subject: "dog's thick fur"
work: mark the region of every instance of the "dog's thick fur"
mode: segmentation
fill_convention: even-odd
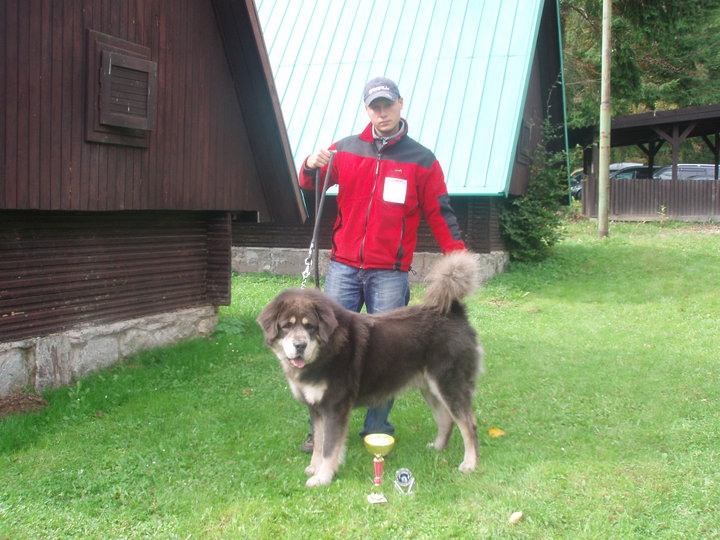
[[[264,332],[265,342],[278,358],[296,399],[308,406],[314,429],[314,448],[310,464],[306,469],[308,487],[329,484],[342,460],[351,408],[382,404],[409,386],[419,387],[438,424],[437,438],[429,445],[440,451],[445,447],[456,422],[463,438],[465,450],[459,469],[467,473],[476,467],[478,452],[477,427],[472,405],[477,375],[481,369],[482,353],[475,331],[469,324],[462,300],[476,288],[478,281],[478,265],[476,256],[467,252],[457,252],[443,257],[432,270],[423,303],[373,315],[355,313],[345,309],[317,289],[289,289],[282,292],[266,306],[257,319]]]

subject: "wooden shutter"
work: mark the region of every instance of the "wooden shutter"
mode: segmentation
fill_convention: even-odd
[[[157,103],[157,63],[150,60],[150,48],[102,33],[88,29],[87,58],[86,128],[86,140],[92,142],[148,148],[149,144],[149,133],[155,128]]]
[[[100,123],[107,126],[112,126],[149,131],[155,128],[155,107],[157,88],[157,67],[156,63],[143,59],[130,56],[117,52],[103,51],[100,79]]]

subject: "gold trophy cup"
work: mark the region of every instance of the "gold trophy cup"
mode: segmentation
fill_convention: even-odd
[[[380,487],[382,480],[382,475],[384,460],[384,456],[390,453],[395,443],[395,439],[390,435],[379,433],[366,435],[363,440],[366,450],[374,456],[373,460],[375,473],[373,491],[368,497],[368,502],[373,503],[386,503],[387,499],[382,493]]]

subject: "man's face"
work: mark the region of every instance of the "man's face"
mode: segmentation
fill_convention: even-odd
[[[403,107],[403,99],[399,98],[395,102],[384,98],[378,98],[371,102],[366,108],[370,120],[378,134],[384,137],[390,136],[396,132],[401,118],[401,111]]]

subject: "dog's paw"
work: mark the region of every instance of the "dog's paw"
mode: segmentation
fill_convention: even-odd
[[[447,446],[445,444],[441,444],[436,441],[431,442],[427,443],[427,447],[435,450],[439,452],[445,448]]]
[[[305,474],[309,476],[311,476],[315,474],[315,467],[311,464],[312,465],[308,465],[305,469]]]
[[[327,485],[331,482],[333,476],[325,476],[319,474],[312,476],[306,482],[306,486],[311,487],[316,487],[320,486]]]
[[[472,471],[476,468],[476,462],[472,462],[464,461],[459,465],[458,470],[463,473],[468,473]]]

